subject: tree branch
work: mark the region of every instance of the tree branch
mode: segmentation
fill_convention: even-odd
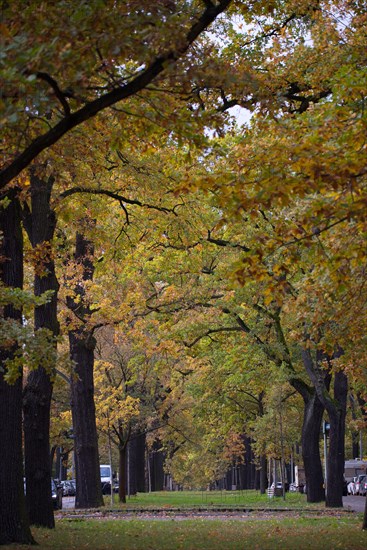
[[[245,252],[250,252],[251,249],[244,245],[242,245],[238,243],[233,243],[229,241],[221,239],[215,239],[211,237],[211,232],[212,231],[208,230],[208,235],[206,240],[209,242],[218,246],[235,248],[239,248],[239,249],[244,251]]]
[[[55,79],[52,78],[48,73],[44,72],[37,72],[36,74],[37,78],[41,79],[47,82],[51,86],[54,91],[55,95],[60,102],[63,108],[64,112],[66,118],[70,116],[71,113],[70,108],[65,95],[60,89]]]
[[[183,342],[186,347],[190,348],[192,347],[202,339],[213,334],[214,334],[222,332],[234,332],[232,331],[240,332],[242,328],[238,327],[220,327],[222,328],[213,329],[209,329],[202,334],[195,338],[191,343]]]
[[[49,131],[38,137],[17,157],[5,168],[0,173],[0,190],[16,177],[43,151],[56,143],[69,131],[93,117],[103,110],[126,98],[130,97],[145,88],[159,75],[164,72],[167,66],[175,62],[186,53],[190,46],[203,31],[223,12],[227,9],[232,0],[221,0],[217,5],[209,3],[204,11],[187,33],[185,43],[174,49],[169,50],[158,57],[147,67],[140,72],[133,80],[126,84],[115,88],[109,92],[86,104],[80,109],[65,117]]]
[[[128,199],[128,198],[110,190],[102,189],[87,188],[87,187],[78,186],[66,190],[60,194],[60,198],[66,198],[73,195],[78,193],[82,193],[98,195],[104,195],[117,200],[125,211],[126,213],[126,210],[123,203],[156,210],[167,213],[172,213],[177,216],[173,209],[151,205],[147,203],[144,203],[136,199]]]

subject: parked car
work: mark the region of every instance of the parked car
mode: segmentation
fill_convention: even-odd
[[[361,482],[359,490],[359,494],[363,496],[366,496],[367,494],[367,475],[366,478]]]
[[[54,508],[55,509],[62,509],[62,505],[63,489],[61,485],[56,483],[55,480],[51,479],[51,486],[52,500]]]
[[[61,483],[63,490],[63,495],[66,496],[75,496],[76,494],[76,488],[75,481],[73,480],[62,480]]]
[[[356,495],[360,495],[361,493],[361,487],[366,480],[367,480],[367,476],[365,475],[358,475],[355,484],[355,493]]]
[[[348,494],[348,483],[345,479],[344,477],[343,484],[343,496],[347,496]]]
[[[347,494],[350,495],[354,495],[355,493],[355,482],[357,478],[356,477],[352,477],[354,478],[347,484]]]
[[[103,482],[102,485],[102,494],[105,495],[110,495],[111,493],[111,486],[110,482]],[[114,493],[118,493],[119,491],[119,484],[117,480],[114,480],[113,485],[113,491]]]
[[[54,509],[62,509],[62,502],[63,492],[62,485],[58,483],[53,479],[51,479],[51,493]],[[24,490],[24,494],[26,494],[26,480],[27,479],[23,478]]]
[[[365,474],[361,474],[355,477],[354,477],[352,481],[348,483],[347,490],[348,494],[351,495],[357,495],[361,494],[361,486],[363,482],[367,481],[367,477]]]

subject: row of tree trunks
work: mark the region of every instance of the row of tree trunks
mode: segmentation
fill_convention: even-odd
[[[44,368],[41,363],[28,377],[23,400],[21,371],[15,384],[10,385],[5,381],[6,368],[0,372],[0,401],[1,435],[4,448],[1,454],[0,483],[0,515],[1,519],[0,540],[2,544],[14,542],[34,543],[28,523],[51,528],[55,526],[51,493],[51,468],[49,438],[50,410],[55,363]],[[0,211],[0,226],[3,236],[1,247],[2,256],[1,277],[5,286],[23,288],[23,243],[21,225],[21,217],[34,250],[41,250],[42,263],[36,265],[34,281],[34,292],[37,297],[49,290],[54,291],[48,302],[35,308],[34,322],[35,330],[48,329],[50,348],[54,348],[56,360],[56,339],[59,329],[57,319],[57,301],[58,283],[56,278],[51,245],[56,225],[56,220],[50,204],[53,179],[42,180],[33,172],[31,178],[31,207],[21,211],[20,206],[13,193],[10,203]],[[98,449],[93,394],[93,338],[75,333],[70,334],[72,358],[76,366],[73,389],[74,417],[79,444],[76,451],[77,469],[80,473],[78,507],[99,506],[103,504],[100,481]],[[24,496],[23,477],[22,430],[22,403],[24,407],[25,474],[27,482],[26,502]],[[4,318],[13,319],[22,325],[22,312],[8,305],[3,311]],[[12,358],[14,349],[1,349],[0,356],[1,363]],[[78,236],[76,256],[82,257]],[[52,356],[52,349],[48,354],[48,361]]]
[[[35,543],[30,531],[24,495],[23,480],[22,423],[22,373],[20,369],[16,383],[8,384],[5,378],[7,371],[5,361],[12,359],[14,348],[0,348],[0,439],[1,443],[0,462],[0,545],[15,543],[30,544]],[[21,214],[18,202],[13,194],[9,196],[10,204],[0,206],[0,230],[2,234],[0,249],[1,262],[0,267],[0,273],[1,281],[5,287],[11,287],[21,289],[23,285],[23,242],[21,226]],[[22,311],[8,305],[3,308],[2,313],[3,319],[22,324]]]

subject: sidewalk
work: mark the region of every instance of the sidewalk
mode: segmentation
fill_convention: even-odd
[[[347,496],[343,497],[343,504],[344,508],[352,510],[356,512],[363,513],[365,508],[366,497],[364,496]]]

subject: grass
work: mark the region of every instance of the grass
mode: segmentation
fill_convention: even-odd
[[[225,521],[194,519],[178,521],[173,519],[164,521],[150,520],[82,520],[78,519],[68,520],[58,520],[56,530],[34,529],[33,533],[39,544],[38,550],[58,549],[63,550],[81,549],[109,550],[117,549],[140,550],[242,550],[246,549],[273,550],[315,549],[322,550],[340,549],[347,550],[361,550],[367,548],[367,532],[361,532],[361,517],[346,514],[342,519],[337,517],[327,518],[322,517],[309,518],[299,517],[291,519],[287,518],[242,521],[232,520]],[[13,545],[5,548],[20,549],[26,547]]]
[[[126,505],[115,503],[110,515],[103,516],[103,509],[92,518],[90,512],[78,516],[73,510],[65,510],[58,515],[55,531],[38,528],[31,529],[40,550],[61,550],[84,549],[109,550],[119,549],[138,550],[268,550],[316,549],[321,550],[365,550],[367,546],[367,532],[361,532],[362,515],[324,508],[323,504],[307,504],[305,495],[297,493],[287,493],[285,502],[281,497],[270,498],[255,491],[212,492],[202,491],[187,491],[183,492],[160,492],[138,495],[129,499]],[[226,510],[232,507],[256,510],[249,514],[238,512],[236,517],[222,511],[220,519],[212,519],[194,516],[197,508]],[[179,518],[171,509],[180,509],[187,512],[187,516]],[[130,509],[139,510],[143,513],[126,515],[119,512]],[[259,510],[289,509],[287,513],[270,512],[263,513]],[[25,546],[11,545],[2,548],[24,550]],[[110,497],[106,497],[106,512],[110,509]],[[162,510],[162,514],[149,513],[149,510]]]
[[[274,497],[270,499],[267,495],[260,495],[259,491],[249,490],[244,491],[177,491],[169,492],[165,491],[150,493],[140,493],[127,499],[126,505],[119,504],[117,495],[114,495],[114,506],[125,508],[141,508],[145,509],[154,508],[200,508],[220,507],[274,508],[311,508],[324,509],[324,504],[308,504],[306,500],[306,495],[298,493],[287,493],[285,501],[280,497]],[[111,503],[111,499],[109,495],[105,500],[106,507],[110,507]]]

